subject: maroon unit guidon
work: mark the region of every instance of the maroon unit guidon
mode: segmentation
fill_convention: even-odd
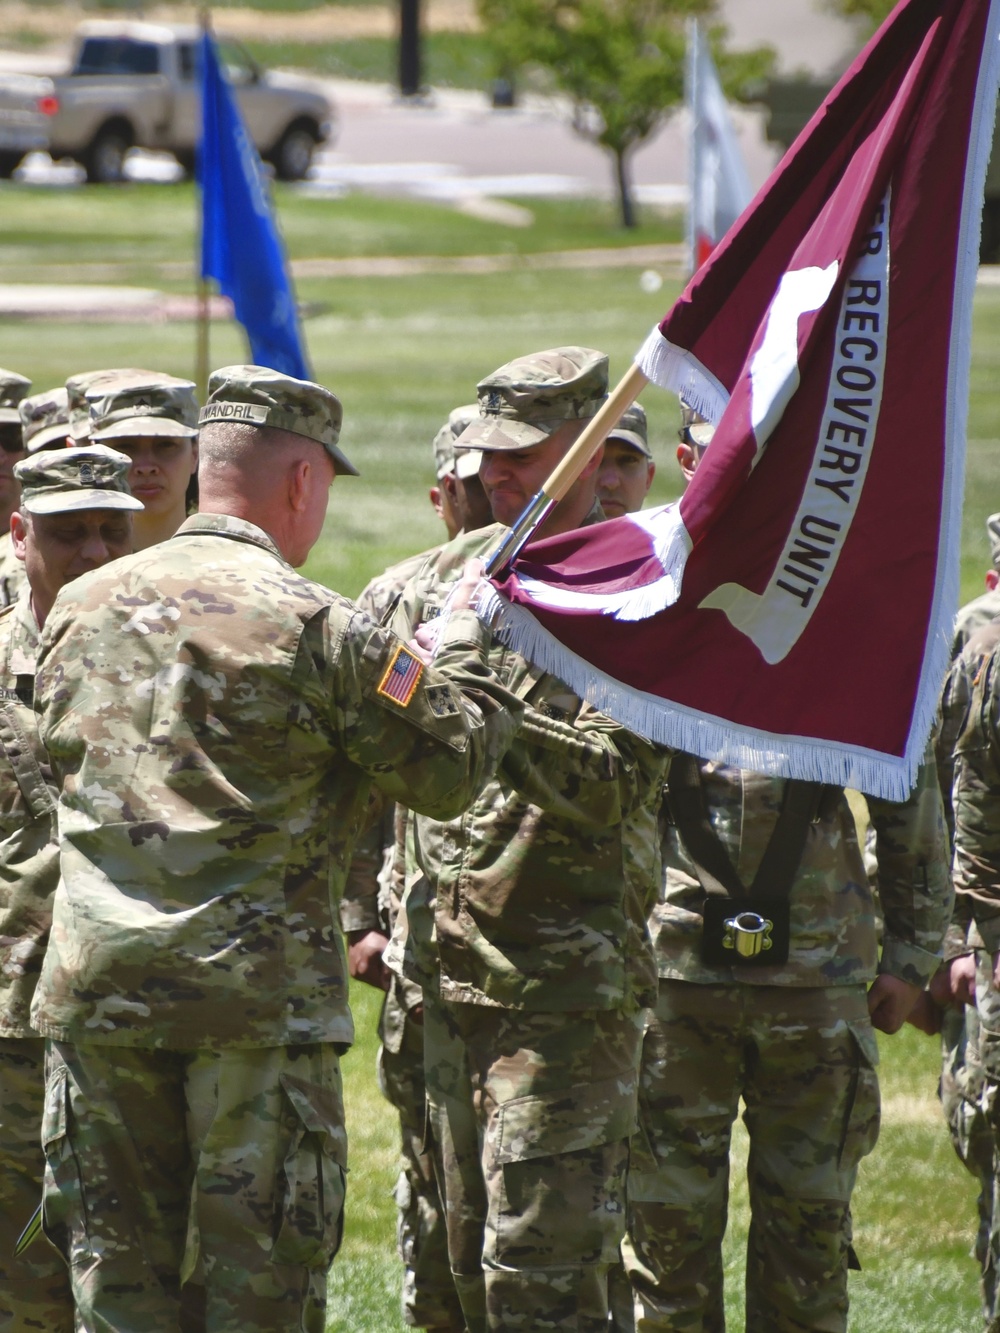
[[[956,606],[972,306],[984,178],[993,130],[1000,49],[1000,0],[903,0],[833,90],[771,177],[636,356],[637,365],[658,385],[678,392],[717,427],[714,439],[680,502],[530,544],[483,606],[512,645],[630,728],[661,742],[752,769],[842,785],[900,800],[912,785],[934,714]]]

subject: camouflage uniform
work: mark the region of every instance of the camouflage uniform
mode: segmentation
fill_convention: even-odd
[[[747,1328],[757,1333],[810,1329],[837,1330],[846,1326],[851,1194],[859,1161],[874,1145],[878,1130],[877,1046],[866,1006],[866,985],[880,970],[922,986],[933,973],[951,905],[940,801],[933,764],[924,763],[915,791],[905,805],[868,801],[878,839],[885,932],[878,962],[874,908],[849,805],[833,789],[818,806],[790,892],[791,947],[786,964],[748,969],[711,966],[700,957],[705,892],[674,824],[664,818],[664,887],[650,922],[660,973],[659,999],[645,1036],[640,1101],[641,1134],[632,1180],[626,1265],[634,1286],[636,1328],[714,1332],[723,1328],[721,1242],[725,1227],[730,1131],[742,1095],[751,1143],[749,1174],[752,1219],[747,1258]],[[706,814],[741,881],[751,883],[775,826],[788,783],[782,780],[700,761],[698,767]]]
[[[402,1309],[406,1325],[430,1329],[461,1329],[464,1325],[448,1262],[444,1215],[427,1138],[422,1002],[421,987],[393,975],[380,1015],[377,1072],[380,1090],[400,1116],[402,1161],[394,1192],[397,1206],[397,1249],[403,1266]],[[391,935],[403,894],[406,810],[400,806],[383,808],[357,845],[341,903],[341,924],[345,933],[375,930]],[[377,623],[386,623],[408,581],[440,547],[401,561],[370,581],[358,599],[358,606]],[[432,442],[436,480],[456,470],[466,479],[479,470],[479,452],[466,450],[457,461],[453,443],[478,413],[478,404],[454,408]]]
[[[424,989],[426,1076],[431,1125],[446,1208],[450,1260],[470,1333],[491,1329],[607,1329],[607,1274],[615,1259],[623,1228],[629,1134],[634,1126],[641,1009],[653,1000],[655,979],[644,920],[659,861],[654,817],[666,757],[583,703],[565,685],[494,641],[489,659],[503,682],[527,704],[522,730],[493,782],[462,819],[443,822],[416,815],[407,829],[406,895],[386,961]],[[457,442],[485,448],[529,449],[567,420],[592,417],[605,392],[607,359],[583,349],[562,349],[506,366],[478,386],[482,418]],[[503,528],[495,527],[453,541],[427,563],[402,597],[396,627],[403,628],[440,613],[467,555],[489,552]]]
[[[42,1117],[44,1041],[29,1029],[28,1012],[47,937],[52,895],[58,876],[58,857],[54,837],[54,800],[44,779],[49,767],[38,738],[31,703],[38,635],[26,583],[14,604],[0,611],[0,685],[4,702],[0,708],[0,740],[5,754],[0,764],[0,806],[3,829],[0,904],[0,1220],[0,1288],[3,1292],[0,1330],[27,1328],[69,1330],[73,1328],[72,1303],[64,1261],[53,1248],[36,1244],[19,1259],[12,1258],[18,1237],[37,1207],[45,1164],[38,1136]],[[20,784],[11,761],[22,745],[40,779],[26,773]]]
[[[644,1037],[639,1125],[630,1184],[629,1235],[622,1251],[634,1294],[633,1309],[615,1308],[615,1328],[717,1333],[725,1327],[721,1246],[726,1225],[731,1128],[742,1097],[751,1144],[748,1168],[751,1220],[746,1267],[746,1328],[756,1333],[844,1330],[847,1316],[847,1268],[852,1259],[850,1200],[860,1159],[874,1146],[879,1124],[878,1053],[865,988],[879,970],[918,986],[933,974],[951,903],[935,768],[925,762],[915,791],[905,805],[869,802],[882,862],[885,929],[881,961],[876,963],[876,922],[871,891],[849,804],[838,789],[819,788],[801,808],[802,855],[786,854],[785,885],[765,885],[774,892],[787,887],[790,941],[787,961],[768,966],[726,967],[702,958],[708,893],[671,810],[694,839],[702,825],[727,874],[751,886],[774,837],[797,838],[794,826],[776,833],[786,802],[807,794],[801,784],[686,757],[675,759],[663,821],[664,882],[650,922],[660,977],[658,1001]],[[682,399],[681,442],[692,451],[692,468],[710,443],[714,428]],[[685,814],[682,792],[696,802]]]
[[[983,1099],[984,1082],[980,1051],[979,1013],[973,1005],[945,1009],[941,1019],[942,1065],[939,1094],[955,1153],[980,1185],[977,1199],[978,1225],[974,1251],[981,1268],[981,1290],[986,1327],[1000,1327],[997,1273],[1000,1260],[1000,1240],[991,1236],[995,1167],[992,1132]],[[938,733],[935,743],[940,781],[951,840],[955,830],[951,797],[954,773],[954,752],[967,715],[975,677],[1000,638],[1000,592],[990,591],[963,607],[957,615],[953,649],[955,655],[942,690]],[[945,948],[945,964],[960,956],[981,954],[983,945],[973,921],[968,898],[958,894]],[[1000,569],[1000,514],[991,515],[986,522],[993,566]]]
[[[996,784],[996,757],[993,752],[996,704],[996,648],[1000,640],[1000,620],[976,629],[949,673],[942,696],[942,720],[939,747],[944,775],[950,755],[955,754],[954,804],[956,907],[945,955],[952,958],[972,951],[976,960],[976,1006],[946,1013],[942,1031],[943,1053],[941,1097],[955,1151],[980,1184],[975,1252],[981,1268],[981,1291],[985,1326],[989,1333],[1000,1332],[1000,1201],[998,1195],[1000,1120],[997,1089],[1000,1084],[1000,1003],[992,975],[997,929],[983,930],[981,922],[989,919],[993,877],[997,874],[996,834],[987,821],[995,813],[989,784]]]
[[[84,1328],[175,1330],[180,1287],[194,1277],[206,1286],[206,1329],[323,1329],[327,1269],[339,1243],[346,1160],[338,1053],[353,1040],[344,953],[334,914],[372,781],[388,796],[441,817],[452,817],[480,788],[513,734],[518,705],[482,664],[486,638],[472,613],[461,612],[449,628],[437,671],[423,666],[344,598],[296,574],[261,527],[212,513],[189,518],[170,541],[77,580],[59,596],[46,625],[38,681],[40,729],[62,789],[59,805],[60,871],[49,946],[32,1011],[32,1024],[51,1039],[42,1137],[47,1159],[43,1221],[70,1261],[74,1295]],[[325,448],[338,472],[354,470],[337,448],[341,405],[328,390],[256,367],[216,371],[203,419],[294,432]],[[262,456],[275,435],[258,430]]]
[[[397,1207],[397,1249],[403,1266],[402,1307],[404,1320],[411,1328],[462,1329],[461,1310],[449,1267],[443,1211],[426,1136],[423,1018],[413,1013],[424,1000],[419,986],[394,975],[379,1018],[380,1047],[377,1068],[380,1090],[399,1115],[402,1158],[394,1193]],[[395,854],[402,849],[406,816],[405,808],[388,804],[358,841],[339,910],[343,932],[373,930],[391,933],[401,900],[404,876]],[[409,580],[434,552],[424,552],[394,565],[369,583],[358,599],[358,606],[378,624],[390,614]]]
[[[65,1264],[57,1251],[44,1243],[33,1244],[20,1259],[13,1256],[19,1233],[35,1212],[40,1196],[45,1163],[40,1144],[44,1081],[43,1072],[44,1041],[29,1026],[29,1011],[49,933],[51,902],[58,878],[58,850],[55,841],[55,803],[48,760],[38,736],[32,704],[39,633],[31,602],[31,590],[25,581],[14,604],[0,612],[0,885],[0,1232],[0,1286],[3,1292],[0,1330],[28,1329],[69,1330],[73,1328],[73,1306]],[[64,512],[81,504],[90,508],[139,507],[127,493],[128,458],[103,449],[70,451],[26,459],[14,469],[22,488],[20,507],[25,512]]]

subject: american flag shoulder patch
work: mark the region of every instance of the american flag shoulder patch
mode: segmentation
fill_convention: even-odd
[[[390,699],[404,708],[408,706],[418,685],[424,671],[424,664],[403,644],[397,647],[381,680],[376,693]]]

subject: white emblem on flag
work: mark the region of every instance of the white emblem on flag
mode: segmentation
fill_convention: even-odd
[[[757,458],[800,383],[798,357],[798,325],[801,315],[818,310],[824,305],[835,283],[839,268],[839,262],[835,260],[825,268],[812,267],[785,272],[768,311],[764,338],[751,360],[751,423],[757,443]]]
[[[884,377],[889,311],[889,197],[887,193],[845,286],[837,326],[827,397],[804,491],[781,555],[763,594],[754,593],[736,582],[716,587],[700,604],[701,608],[723,610],[734,627],[751,638],[769,665],[782,661],[801,636],[829,583],[858,506],[876,436]]]

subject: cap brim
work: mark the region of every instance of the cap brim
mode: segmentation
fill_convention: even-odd
[[[14,407],[0,406],[0,424],[6,424],[15,423],[21,426],[21,420],[18,408]]]
[[[93,488],[54,491],[27,499],[22,499],[20,507],[30,513],[41,515],[99,509],[140,511],[144,508],[142,502],[132,496],[120,491],[110,491]]]
[[[95,442],[101,442],[108,439],[127,438],[170,437],[195,439],[198,434],[197,428],[188,426],[169,418],[133,416],[118,421],[98,430],[92,430],[89,438]]]
[[[30,454],[46,448],[58,442],[61,446],[65,446],[66,439],[70,434],[70,428],[66,422],[59,425],[45,427],[35,433],[26,444],[26,450]]]
[[[614,430],[607,435],[607,441],[617,440],[633,448],[648,459],[652,459],[652,454],[647,444],[638,434],[628,430]]]
[[[338,447],[324,443],[323,447],[331,458],[334,464],[336,475],[342,475],[357,476],[361,475],[358,469],[352,464]]]
[[[455,441],[456,458],[461,449],[476,449],[482,451],[517,451],[536,446],[545,440],[566,421],[561,420],[545,426],[531,424],[507,418],[489,417],[472,422]]]
[[[461,452],[456,452],[454,470],[456,476],[462,481],[478,475],[482,458],[482,451],[478,449],[462,449]]]

